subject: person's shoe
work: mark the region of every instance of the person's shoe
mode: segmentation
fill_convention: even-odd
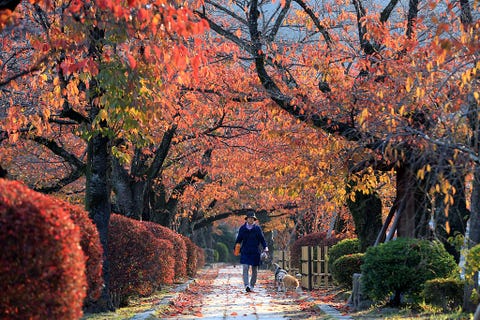
[[[250,286],[247,285],[246,288],[246,292],[251,292],[251,290]]]

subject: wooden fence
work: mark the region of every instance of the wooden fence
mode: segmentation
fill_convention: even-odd
[[[328,287],[333,285],[331,274],[328,269],[328,246],[305,246],[301,248],[301,265],[300,272],[302,276],[301,281],[302,287],[309,290]]]
[[[289,251],[274,251],[273,262],[277,263],[284,269],[288,271],[291,275],[301,274],[301,286],[306,289],[309,290],[328,287],[333,285],[332,278],[328,268],[328,246],[305,246],[301,248],[301,254],[300,269],[296,269],[291,267],[290,255]]]

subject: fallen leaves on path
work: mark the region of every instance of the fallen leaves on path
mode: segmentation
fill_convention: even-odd
[[[327,304],[341,312],[344,316],[352,311],[351,310],[347,303],[346,294],[345,290],[340,289],[336,287],[331,287],[327,288],[321,288],[313,290],[308,292],[308,296],[312,299],[312,307],[319,304]]]
[[[275,305],[264,305],[262,301],[254,300],[251,302],[250,307],[255,308],[261,307],[271,309],[282,310],[288,319],[319,319],[320,312],[316,305],[320,303],[327,303],[339,309],[343,312],[345,303],[337,295],[339,291],[323,289],[300,293],[294,291],[278,292],[275,286],[273,273],[268,270],[259,270],[257,282],[258,286],[265,288],[269,296],[275,301]],[[183,317],[194,316],[198,318],[204,317],[201,312],[205,297],[213,291],[212,283],[218,275],[219,269],[217,268],[206,269],[197,275],[195,282],[190,285],[186,291],[177,295],[176,299],[172,300],[168,308],[164,309],[160,315],[162,319],[182,318]],[[230,316],[234,317],[239,316],[238,312],[231,312]],[[239,292],[237,296],[256,293],[249,293]]]
[[[210,284],[218,275],[218,269],[213,268],[211,269],[205,269],[201,272],[197,274],[197,277],[193,283],[183,292],[179,293],[177,297],[171,301],[169,307],[162,310],[161,316],[164,318],[169,318],[181,315],[193,315],[197,317],[203,317],[201,310],[204,296],[212,291]]]

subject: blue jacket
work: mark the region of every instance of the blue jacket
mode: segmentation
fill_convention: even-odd
[[[260,266],[260,257],[262,250],[266,248],[267,244],[262,231],[261,227],[255,224],[251,230],[247,230],[246,223],[240,227],[235,243],[241,243],[240,256],[240,263],[255,266]]]

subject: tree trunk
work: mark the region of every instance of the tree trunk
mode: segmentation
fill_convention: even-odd
[[[1,167],[1,164],[0,167],[0,178],[6,178],[7,176],[7,171]]]
[[[381,200],[377,193],[365,194],[358,190],[355,194],[355,203],[349,199],[347,201],[347,205],[354,221],[356,233],[360,242],[360,247],[362,253],[370,246],[374,245],[378,234],[382,227],[382,205]]]
[[[112,159],[112,187],[115,194],[115,206],[114,211],[128,217],[133,219],[140,220],[140,215],[139,204],[136,200],[135,189],[134,187],[136,183],[128,173],[121,165],[117,159]]]
[[[86,186],[85,205],[90,217],[94,222],[97,228],[103,250],[103,274],[104,286],[100,298],[95,304],[96,311],[113,311],[115,308],[111,301],[109,292],[110,284],[110,268],[108,256],[108,232],[111,209],[111,180],[110,180],[111,168],[110,139],[97,131],[88,142],[87,147]],[[93,27],[90,31],[89,55],[100,62],[103,47],[103,42],[105,35],[105,31],[97,27]],[[90,107],[89,118],[91,122],[99,115],[100,108],[96,102],[101,93],[98,80],[95,78],[90,79],[89,100]],[[104,121],[100,121],[100,126],[106,128],[108,124]]]
[[[85,204],[90,216],[94,222],[97,228],[103,249],[103,271],[104,287],[100,298],[96,304],[96,311],[100,311],[115,310],[110,300],[109,292],[110,276],[108,254],[108,229],[111,209],[110,194],[110,162],[109,141],[107,137],[96,135],[89,141],[88,146],[86,184],[86,191]]]
[[[428,196],[428,181],[423,179],[416,179],[416,170],[412,170],[412,174],[414,179],[413,183],[414,187],[413,191],[414,195],[415,225],[415,230],[414,237],[422,239],[432,239],[433,230],[430,226],[430,221],[432,214],[432,208],[431,201]]]
[[[397,177],[396,200],[403,204],[397,207],[403,209],[396,214],[400,214],[397,230],[397,237],[404,237],[413,238],[415,235],[415,199],[413,190],[415,190],[415,176],[409,168],[403,167],[397,169]]]
[[[468,249],[480,243],[480,164],[475,164],[474,171],[474,179],[472,183],[471,205],[470,222],[469,231],[467,235],[467,241]],[[466,284],[464,291],[464,297],[463,312],[474,312],[476,306],[471,300],[471,294],[473,290],[478,290],[478,272],[475,284]]]

